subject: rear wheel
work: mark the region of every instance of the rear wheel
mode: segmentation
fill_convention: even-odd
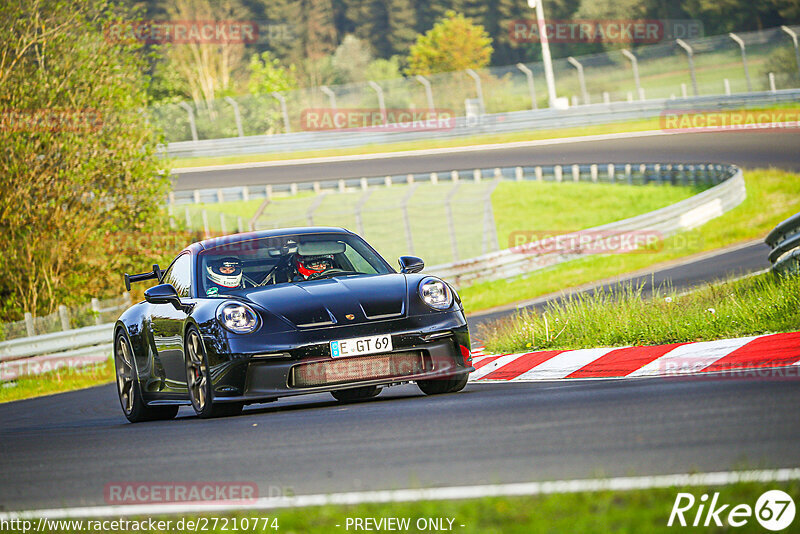
[[[192,326],[186,336],[185,353],[187,380],[187,385],[190,399],[195,412],[200,418],[209,418],[236,415],[242,413],[243,403],[213,403],[213,397],[212,386],[207,356],[199,332]]]
[[[417,381],[417,384],[421,391],[427,395],[443,394],[448,393],[452,393],[460,391],[466,386],[468,379],[468,375],[464,374],[463,376],[456,377],[449,379],[437,379]]]
[[[127,419],[133,423],[144,421],[171,419],[175,417],[178,411],[179,406],[159,406],[149,407],[144,403],[136,371],[134,358],[130,343],[124,332],[119,331],[115,339],[114,350],[115,369],[117,389],[122,409]]]
[[[361,387],[341,390],[331,392],[331,393],[335,399],[341,402],[352,402],[371,398],[377,396],[380,392],[380,388],[377,386],[365,386]]]

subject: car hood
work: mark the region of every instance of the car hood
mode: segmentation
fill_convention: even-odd
[[[281,284],[248,293],[247,298],[270,313],[279,316],[297,328],[310,328],[349,324],[357,324],[406,316],[408,308],[407,276],[400,274],[380,275],[341,277],[311,281]]]

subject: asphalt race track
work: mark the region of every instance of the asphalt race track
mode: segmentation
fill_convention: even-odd
[[[717,375],[700,378],[597,380],[504,384],[469,384],[462,393],[426,398],[412,385],[390,388],[372,401],[341,406],[326,393],[247,408],[242,416],[212,420],[197,420],[190,408],[182,408],[176,421],[129,425],[123,417],[114,385],[0,405],[0,507],[3,511],[103,504],[105,484],[135,481],[257,482],[262,497],[286,488],[297,494],[582,478],[598,476],[641,475],[753,468],[797,467],[800,463],[800,380],[796,377],[768,380]],[[184,188],[357,176],[489,166],[591,161],[721,161],[751,167],[772,165],[800,170],[799,135],[789,131],[765,133],[696,134],[565,145],[413,159],[407,158],[180,175],[178,185]],[[655,276],[656,285],[669,278],[679,289],[728,274],[765,268],[766,248],[758,243],[714,257],[660,270]]]
[[[800,429],[797,406],[800,401],[800,379],[765,380],[705,377],[701,379],[640,379],[514,384],[471,384],[459,394],[425,398],[413,385],[391,388],[372,401],[340,406],[327,393],[248,408],[241,417],[200,421],[185,407],[174,421],[129,425],[122,416],[114,385],[0,405],[0,468],[4,483],[0,485],[0,502],[7,511],[104,503],[105,484],[135,481],[257,482],[261,496],[268,496],[272,488],[289,488],[296,494],[560,479],[725,470],[748,467],[770,468],[800,466]]]
[[[573,142],[565,144],[503,149],[477,150],[452,154],[422,155],[325,163],[312,163],[186,173],[178,174],[173,187],[178,190],[226,187],[241,185],[262,185],[272,183],[286,183],[439,171],[530,165],[618,162],[678,162],[689,163],[712,162],[729,163],[751,168],[772,166],[792,170],[800,170],[800,129],[703,133],[691,133],[606,140]]]

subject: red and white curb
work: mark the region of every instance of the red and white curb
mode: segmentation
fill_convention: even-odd
[[[514,354],[485,354],[483,347],[473,351],[473,366],[477,370],[470,374],[469,382],[560,380],[565,379],[630,378],[643,377],[676,376],[717,372],[759,370],[770,368],[784,368],[781,376],[800,376],[800,332],[795,332],[702,342],[682,343],[653,346],[542,351]]]

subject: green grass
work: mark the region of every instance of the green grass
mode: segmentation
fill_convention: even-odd
[[[531,299],[588,283],[652,267],[696,254],[755,239],[763,238],[776,224],[800,210],[800,175],[774,169],[744,170],[747,193],[747,199],[734,209],[696,229],[681,233],[665,240],[663,249],[658,252],[648,253],[590,256],[506,280],[479,283],[459,290],[468,312],[473,313],[478,311]]]
[[[81,389],[111,382],[114,380],[114,362],[110,359],[104,363],[78,368],[55,371],[34,376],[24,376],[12,382],[0,382],[0,403],[13,401]]]
[[[768,490],[781,489],[797,502],[800,492],[800,483],[793,481],[776,483],[742,483],[719,487],[682,487],[641,490],[585,492],[529,496],[382,504],[365,504],[353,506],[328,506],[230,514],[206,514],[186,517],[166,516],[158,519],[172,520],[171,528],[159,532],[187,532],[176,528],[178,519],[196,520],[200,517],[208,518],[200,525],[209,525],[208,532],[225,532],[221,526],[227,524],[227,531],[231,531],[234,520],[239,527],[242,519],[247,519],[250,527],[238,531],[297,533],[357,532],[352,524],[347,529],[348,519],[365,518],[408,518],[411,528],[399,532],[433,532],[437,530],[417,530],[417,520],[429,518],[452,519],[452,532],[489,534],[500,533],[553,533],[572,532],[584,534],[606,533],[673,532],[677,530],[712,532],[765,532],[754,517],[749,517],[746,526],[734,528],[727,524],[727,515],[734,505],[746,504],[753,510],[760,495]],[[719,515],[724,527],[681,528],[676,521],[672,527],[666,526],[678,492],[692,494],[696,500],[694,507],[683,515],[690,526],[697,512],[701,496],[719,493],[718,505],[730,505]],[[71,528],[55,532],[75,532]],[[217,529],[211,527],[216,517]],[[258,528],[253,528],[254,521],[258,521]],[[271,528],[274,520],[278,530]]]
[[[642,298],[642,287],[627,283],[607,291],[599,290],[592,295],[578,293],[559,302],[550,303],[541,314],[526,310],[511,317],[483,327],[477,334],[491,352],[515,352],[546,349],[571,349],[639,345],[648,345],[711,340],[783,332],[797,331],[800,320],[800,277],[776,277],[771,272],[751,277],[712,284],[682,295],[667,287],[657,288],[650,298]]]
[[[322,198],[309,193],[287,197],[279,197],[267,207],[259,221],[259,228],[304,226],[310,223],[307,213],[314,204],[313,221],[315,225],[343,226],[359,233],[389,261],[410,252],[425,259],[429,266],[454,261],[444,200],[454,187],[450,181],[436,184],[420,183],[409,200],[409,220],[414,247],[408,241],[400,200],[411,190],[405,185],[372,188],[362,213],[362,229],[358,226],[354,211],[364,192],[331,193]],[[514,232],[534,230],[561,231],[582,229],[645,213],[684,200],[699,191],[690,187],[670,187],[581,183],[525,182],[501,182],[491,197],[499,248],[507,248]],[[459,259],[474,257],[484,253],[484,197],[492,181],[477,183],[461,181],[453,198],[453,218]],[[187,205],[194,228],[202,228],[201,210],[207,210],[210,230],[220,232],[220,213],[225,213],[227,230],[232,231],[236,226],[236,217],[241,216],[245,221],[252,217],[260,202],[253,200],[246,202]],[[573,205],[592,205],[592,210],[574,210]]]

